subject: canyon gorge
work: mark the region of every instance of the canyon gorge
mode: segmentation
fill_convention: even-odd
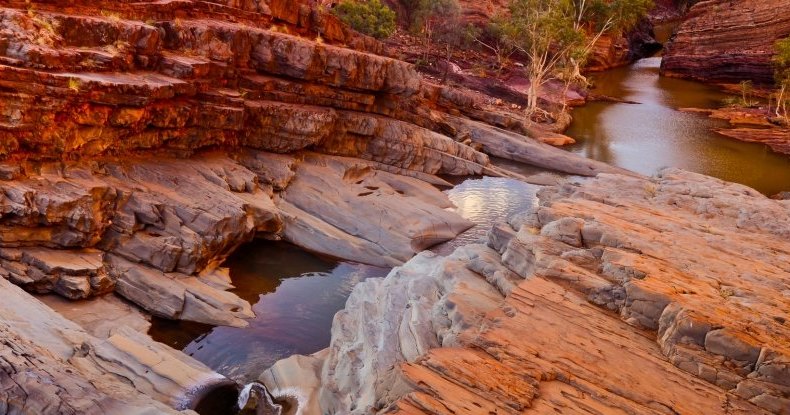
[[[573,142],[579,125],[568,130],[558,118],[540,124],[524,118],[518,82],[471,76],[461,68],[449,84],[423,74],[405,59],[405,47],[353,32],[321,4],[286,0],[6,0],[0,3],[0,191],[0,414],[91,414],[234,413],[241,382],[259,414],[790,414],[790,207],[787,156],[765,152],[788,153],[790,130],[779,125],[719,127],[723,141],[771,159],[765,190],[673,167],[636,169],[623,161],[556,146]],[[241,294],[228,260],[255,240],[297,248],[325,262],[338,261],[376,269],[348,286],[322,348],[311,354],[283,353],[250,378],[232,376],[157,337],[151,323],[200,328],[200,342],[215,326],[244,330],[256,324],[256,297]],[[708,81],[772,83],[771,45],[790,34],[790,1],[707,0],[695,3],[659,2],[659,11],[679,20],[659,67],[664,76]],[[589,69],[613,69],[649,55],[658,47],[647,19],[632,33],[601,38]],[[467,205],[508,198],[510,204],[486,224],[468,215],[453,192],[471,180],[496,180],[504,189],[484,188]],[[595,92],[562,89],[549,84],[540,100],[544,105],[595,103]],[[478,21],[505,7],[505,1],[466,3],[467,21]],[[704,121],[714,108],[671,112]],[[327,292],[309,292],[304,297],[327,297]],[[264,247],[255,256],[278,255]]]

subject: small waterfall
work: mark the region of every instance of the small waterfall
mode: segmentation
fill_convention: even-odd
[[[274,399],[265,386],[255,381],[244,386],[239,394],[237,401],[238,415],[283,415],[283,410],[282,405],[275,403]]]
[[[200,415],[290,415],[298,408],[298,403],[290,398],[275,399],[264,385],[256,382],[249,383],[244,386],[232,382],[220,386],[205,394],[193,409]]]

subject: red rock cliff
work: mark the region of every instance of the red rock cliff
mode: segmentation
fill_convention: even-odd
[[[669,76],[685,77],[707,81],[736,82],[745,79],[750,79],[758,83],[768,84],[773,82],[771,61],[775,41],[790,35],[790,0],[753,1],[749,0],[709,0],[697,3],[692,7],[673,40],[668,46],[662,65],[662,73]]]

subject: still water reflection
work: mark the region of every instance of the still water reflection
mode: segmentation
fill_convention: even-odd
[[[254,381],[266,369],[278,360],[296,354],[310,354],[327,347],[330,341],[331,322],[335,313],[341,309],[354,286],[365,278],[386,276],[388,269],[337,261],[317,256],[285,243],[256,241],[242,248],[225,263],[230,268],[232,280],[237,289],[231,291],[252,304],[256,316],[247,328],[215,327],[201,324],[155,319],[150,333],[154,339],[184,351],[218,372],[240,382]]]
[[[663,167],[677,167],[748,185],[766,194],[773,194],[783,190],[790,190],[790,158],[773,152],[765,145],[742,142],[718,135],[711,129],[727,126],[724,122],[696,114],[681,112],[675,109],[686,107],[709,108],[718,107],[725,96],[712,87],[689,81],[659,76],[660,56],[642,60],[631,66],[594,75],[595,93],[633,100],[642,104],[628,104],[595,102],[574,110],[574,122],[567,133],[579,142],[568,149],[573,152],[651,176]]]

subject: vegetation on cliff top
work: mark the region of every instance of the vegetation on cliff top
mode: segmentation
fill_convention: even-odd
[[[438,63],[444,59],[444,77],[445,81],[454,50],[472,43],[494,55],[500,72],[512,56],[518,56],[524,62],[524,72],[530,83],[527,100],[528,116],[538,111],[538,97],[542,86],[551,79],[560,79],[569,87],[574,84],[586,86],[587,82],[581,71],[596,42],[605,34],[625,31],[636,25],[653,6],[653,0],[509,0],[507,11],[493,17],[485,28],[464,25],[461,18],[463,11],[457,0],[402,0],[405,15],[401,20],[408,22],[409,30],[422,39],[424,53],[420,61],[427,63],[431,57]],[[342,0],[333,12],[358,31],[380,38],[388,37],[395,32],[395,13],[379,0]]]
[[[365,1],[351,0],[342,0],[332,11],[344,22],[359,32],[372,36],[379,39],[386,38],[392,35],[396,29],[396,13],[379,0],[369,0]]]
[[[509,6],[509,16],[497,20],[502,27],[498,30],[504,40],[528,58],[526,74],[530,82],[528,97],[528,111],[532,113],[538,109],[538,96],[541,86],[553,77],[561,77],[567,85],[576,82],[586,85],[586,80],[581,74],[581,69],[597,41],[606,33],[631,29],[653,6],[652,0],[511,0]]]
[[[790,37],[781,40],[776,43],[776,49],[777,53],[774,58],[775,69],[775,73],[778,89],[776,96],[776,115],[784,120],[785,124],[790,124],[790,95]]]

